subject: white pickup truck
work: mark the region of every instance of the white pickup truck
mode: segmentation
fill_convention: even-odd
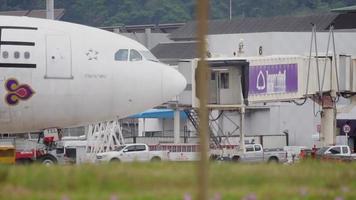
[[[261,144],[247,144],[246,143],[244,151],[239,151],[236,153],[231,157],[232,161],[239,162],[251,162],[249,163],[258,162],[268,162],[283,163],[287,161],[287,156],[286,151],[280,150],[282,151],[269,150],[265,150],[263,149]]]
[[[355,160],[356,156],[356,154],[352,154],[352,153],[349,146],[347,145],[336,145],[332,146],[328,146],[320,148],[316,153],[316,157],[318,158],[325,159],[334,159],[347,160],[352,161],[350,160]]]
[[[138,143],[134,144],[129,144],[122,146],[118,147],[116,150],[103,153],[96,154],[96,158],[98,162],[125,162],[140,161],[138,162],[155,161],[168,160],[168,151],[150,151],[148,146],[145,144],[141,143]]]

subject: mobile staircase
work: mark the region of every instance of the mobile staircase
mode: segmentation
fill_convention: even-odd
[[[96,154],[111,151],[115,149],[117,147],[125,144],[124,139],[122,135],[122,130],[120,124],[117,120],[112,121],[102,122],[101,123],[89,125],[87,133],[87,142],[86,149],[88,162],[95,162],[96,156]]]

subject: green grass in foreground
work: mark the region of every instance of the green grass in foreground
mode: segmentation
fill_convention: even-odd
[[[103,165],[59,166],[48,167],[36,165],[26,166],[0,166],[0,199],[19,199],[23,200],[27,199],[74,200],[78,199],[89,200],[108,200],[112,199],[127,200],[154,200],[158,199],[173,200],[182,200],[184,195],[188,193],[194,197],[196,186],[196,168],[195,163],[133,163],[129,164]],[[256,196],[258,200],[286,200],[313,199],[317,200],[336,199],[356,199],[356,164],[307,162],[291,166],[281,165],[250,165],[227,163],[215,163],[210,165],[210,193],[213,200],[217,193],[223,199],[249,199],[245,197],[251,194]]]

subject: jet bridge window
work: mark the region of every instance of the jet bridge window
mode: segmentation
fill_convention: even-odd
[[[229,73],[220,73],[220,88],[223,89],[229,89]]]
[[[138,51],[131,49],[130,52],[130,61],[138,61],[142,60],[142,56],[141,55]]]
[[[127,61],[128,59],[128,49],[122,49],[118,50],[115,54],[115,60],[118,61]]]

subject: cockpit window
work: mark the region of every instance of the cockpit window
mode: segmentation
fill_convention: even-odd
[[[140,51],[140,52],[146,60],[155,61],[153,62],[158,62],[158,59],[149,51]]]
[[[118,50],[115,54],[115,60],[118,61],[127,61],[128,59],[128,49],[122,49]]]
[[[131,49],[130,52],[130,61],[138,61],[142,60],[142,58],[141,54],[137,51],[133,49]]]

